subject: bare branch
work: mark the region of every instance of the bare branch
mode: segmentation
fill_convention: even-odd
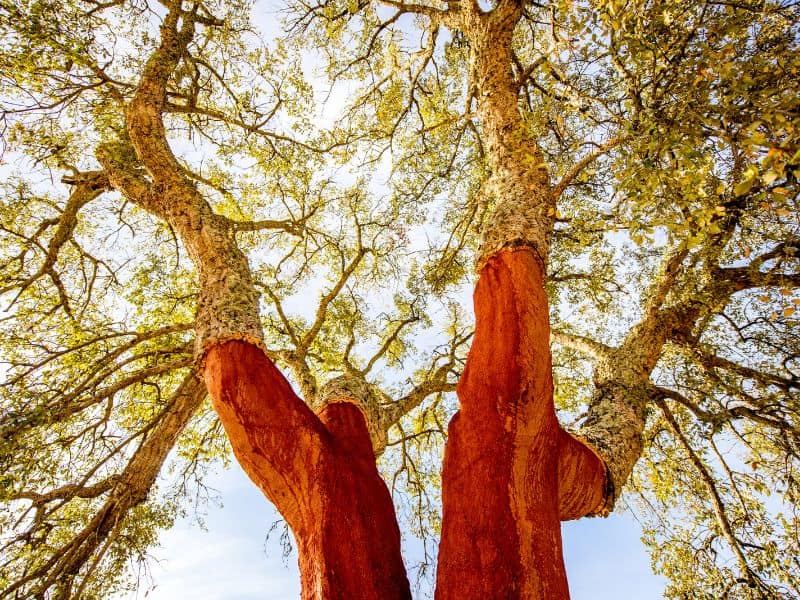
[[[551,331],[551,342],[574,349],[595,359],[601,359],[608,358],[613,349],[609,346],[585,336],[559,331]]]

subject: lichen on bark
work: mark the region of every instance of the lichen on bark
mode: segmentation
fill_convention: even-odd
[[[548,169],[537,141],[518,109],[517,85],[511,70],[511,40],[518,15],[513,7],[507,6],[505,10],[478,17],[464,19],[464,32],[471,42],[470,76],[475,89],[477,114],[485,142],[487,160],[490,174],[482,189],[493,208],[482,230],[481,243],[476,262],[476,271],[480,271],[487,260],[505,247],[528,246],[534,250],[542,264],[546,266],[555,217],[555,198],[550,185]]]

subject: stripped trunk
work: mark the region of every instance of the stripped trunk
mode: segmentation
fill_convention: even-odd
[[[459,387],[460,412],[451,420],[443,470],[443,528],[439,554],[437,598],[568,598],[568,591],[562,553],[560,521],[589,514],[603,504],[605,467],[587,447],[561,430],[554,411],[549,339],[548,309],[542,283],[542,267],[532,251],[527,249],[501,252],[484,263],[475,294],[476,334]]]
[[[555,198],[541,151],[518,111],[516,86],[511,69],[511,40],[520,7],[509,4],[488,14],[478,12],[465,15],[462,26],[471,46],[471,74],[476,90],[478,114],[485,139],[490,173],[484,188],[494,210],[484,229],[474,301],[476,320],[475,338],[457,391],[461,408],[450,424],[443,469],[443,525],[438,564],[436,599],[521,598],[561,599],[569,596],[562,552],[560,521],[598,512],[605,502],[606,481],[605,464],[591,449],[561,429],[554,411],[548,304],[544,288],[545,269],[554,222]]]
[[[303,598],[386,600],[411,598],[400,549],[400,536],[389,491],[377,471],[372,443],[363,411],[349,398],[334,398],[323,406],[317,415],[296,395],[282,375],[259,348],[241,341],[230,341],[212,347],[206,361],[206,380],[217,411],[229,437],[238,460],[250,477],[276,506],[292,530],[298,546]]]

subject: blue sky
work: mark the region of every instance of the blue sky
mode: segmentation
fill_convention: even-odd
[[[180,521],[173,530],[164,533],[160,547],[152,551],[150,582],[143,580],[139,593],[127,596],[124,600],[173,600],[183,598],[198,600],[278,600],[299,598],[299,578],[295,553],[284,562],[275,533],[265,546],[266,535],[277,516],[273,508],[234,462],[230,468],[209,477],[207,484],[221,492],[223,507],[211,506],[205,520],[207,531],[203,531],[191,518]],[[648,557],[639,541],[640,533],[637,523],[629,513],[620,513],[605,519],[585,519],[565,524],[563,528],[565,554],[573,600],[617,600],[621,598],[660,598],[665,582],[651,573]],[[406,556],[413,555],[413,542]]]

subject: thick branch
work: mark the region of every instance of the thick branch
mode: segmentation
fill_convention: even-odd
[[[613,349],[602,343],[585,336],[557,331],[552,331],[550,336],[551,342],[576,350],[595,359],[599,359],[608,358]]]
[[[192,371],[184,380],[172,396],[167,407],[159,416],[156,423],[134,454],[123,471],[117,477],[90,487],[99,493],[110,493],[107,500],[90,521],[72,540],[58,550],[45,564],[4,590],[2,597],[8,596],[25,584],[40,578],[43,582],[37,586],[37,595],[42,595],[53,586],[57,586],[54,598],[71,598],[73,584],[80,576],[81,571],[109,538],[113,539],[122,527],[128,512],[146,499],[168,454],[173,447],[178,437],[205,396],[205,387]],[[82,497],[87,488],[76,489],[73,497]],[[52,492],[63,496],[66,488]],[[48,494],[44,494],[33,500],[35,504]],[[113,486],[106,487],[107,481],[113,481]],[[83,576],[90,577],[90,572]]]

